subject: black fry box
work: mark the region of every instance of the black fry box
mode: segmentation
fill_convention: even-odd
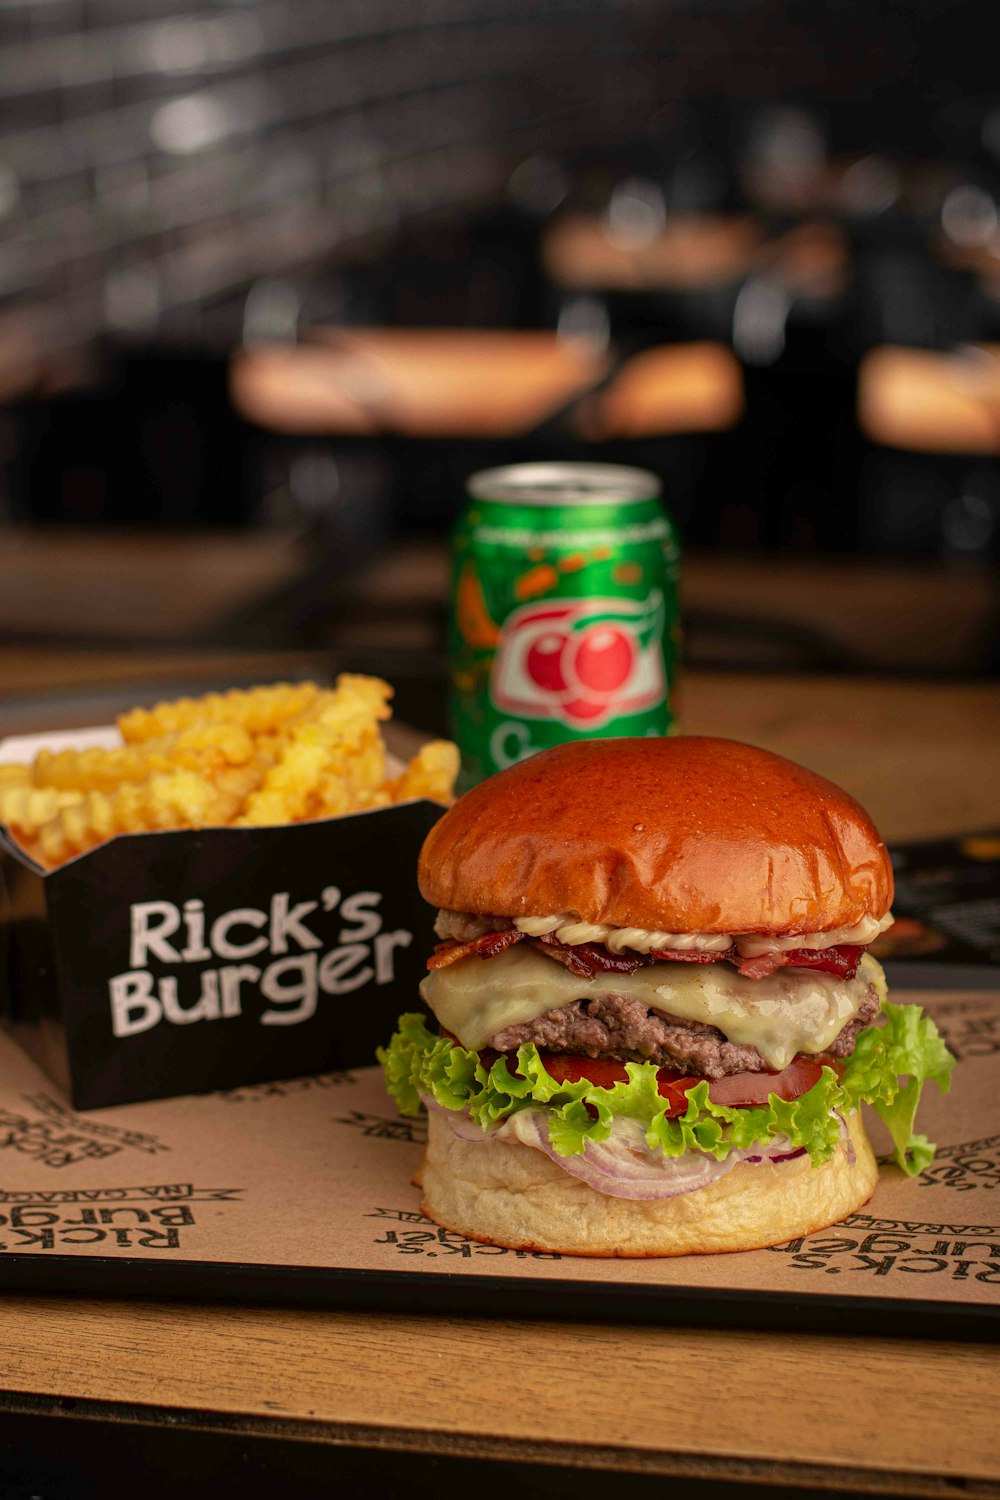
[[[375,1047],[389,1039],[400,1011],[413,1007],[432,942],[434,914],[419,897],[415,875],[419,846],[443,809],[431,801],[421,800],[350,816],[271,828],[214,828],[122,835],[47,873],[0,827],[0,1019],[80,1109],[221,1089],[373,1062]],[[0,742],[0,761],[25,759],[42,744],[107,743],[98,732]]]

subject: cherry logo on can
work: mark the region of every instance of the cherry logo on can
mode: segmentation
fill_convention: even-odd
[[[503,712],[536,719],[553,719],[579,731],[600,728],[611,720],[654,707],[665,699],[666,683],[661,645],[664,607],[662,592],[654,588],[644,601],[601,598],[551,600],[517,609],[505,621],[491,673],[490,694],[495,706]]]

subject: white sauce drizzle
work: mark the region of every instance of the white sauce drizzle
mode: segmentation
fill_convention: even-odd
[[[512,925],[529,936],[537,937],[554,934],[558,940],[570,946],[591,942],[602,943],[615,953],[627,949],[644,953],[656,950],[723,952],[735,945],[741,957],[749,958],[772,952],[800,948],[823,949],[843,944],[868,944],[893,924],[894,918],[890,912],[879,919],[867,915],[854,925],[825,931],[784,936],[679,933],[587,923],[574,914],[508,919],[499,919],[440,910],[435,926],[438,936],[466,941]]]

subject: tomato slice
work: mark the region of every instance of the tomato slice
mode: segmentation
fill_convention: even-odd
[[[544,1066],[551,1076],[559,1082],[575,1083],[584,1078],[600,1087],[609,1088],[618,1082],[628,1081],[625,1064],[617,1060],[602,1058],[594,1059],[566,1054],[554,1054],[543,1051],[539,1054]]]
[[[609,1088],[619,1082],[626,1082],[628,1077],[625,1064],[619,1060],[605,1058],[593,1059],[565,1054],[542,1053],[541,1058],[546,1069],[556,1081],[573,1083],[585,1079],[600,1087]],[[658,1091],[668,1102],[668,1116],[673,1116],[684,1112],[687,1107],[686,1091],[700,1081],[695,1077],[664,1068],[658,1071]]]
[[[688,1107],[687,1092],[702,1080],[696,1076],[680,1076],[661,1069],[658,1078],[658,1093],[668,1101],[668,1107],[666,1113],[669,1118],[685,1113]]]
[[[799,1055],[781,1072],[746,1072],[712,1080],[709,1089],[709,1098],[715,1103],[732,1107],[742,1107],[766,1104],[769,1095],[773,1093],[784,1100],[792,1100],[807,1092],[821,1078],[822,1066],[818,1061]]]
[[[743,1107],[765,1104],[771,1092],[786,1100],[792,1100],[807,1092],[820,1078],[823,1065],[812,1059],[800,1055],[786,1068],[778,1072],[745,1072],[710,1081],[709,1098],[715,1103],[732,1107]],[[556,1081],[573,1083],[585,1079],[600,1087],[609,1088],[618,1082],[628,1081],[624,1062],[605,1058],[593,1059],[566,1054],[543,1053],[539,1054],[546,1070]],[[671,1117],[684,1112],[687,1107],[687,1092],[701,1080],[696,1076],[664,1068],[658,1071],[658,1091],[669,1103],[667,1114]]]

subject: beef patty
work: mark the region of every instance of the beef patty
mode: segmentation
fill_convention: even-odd
[[[523,1043],[533,1043],[541,1049],[590,1057],[611,1057],[625,1061],[648,1061],[713,1079],[736,1073],[772,1071],[755,1047],[730,1042],[716,1027],[651,1011],[636,998],[613,994],[600,999],[582,1000],[551,1010],[532,1021],[504,1027],[489,1040],[488,1047],[501,1052],[515,1051]],[[873,1021],[880,1007],[875,987],[870,986],[854,1019],[843,1028],[824,1055],[845,1059],[852,1053],[858,1032]]]

